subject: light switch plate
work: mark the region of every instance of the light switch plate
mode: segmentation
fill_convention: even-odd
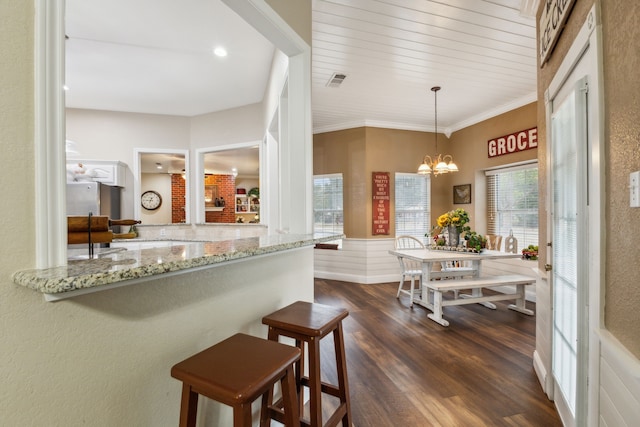
[[[630,207],[640,207],[640,171],[636,171],[631,173],[630,174],[629,186],[630,190]]]

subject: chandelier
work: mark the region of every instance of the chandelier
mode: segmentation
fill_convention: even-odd
[[[423,163],[419,166],[418,171],[419,174],[430,174],[433,172],[434,176],[441,174],[458,171],[458,167],[453,161],[452,156],[448,154],[444,155],[436,154],[434,157],[427,155],[424,156]],[[435,100],[435,150],[437,154],[438,150],[437,112],[437,92],[442,88],[438,86],[435,86],[430,89],[434,92]]]

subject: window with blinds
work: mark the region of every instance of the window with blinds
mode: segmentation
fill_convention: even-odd
[[[410,235],[415,237],[427,245],[427,241],[425,235],[430,229],[430,177],[426,175],[403,173],[395,173],[395,236]]]
[[[343,204],[343,179],[342,174],[330,174],[326,175],[315,175],[313,179],[313,201],[314,223],[314,233],[342,234],[344,227]]]
[[[487,193],[487,233],[499,235],[506,237],[512,232],[517,241],[519,250],[530,245],[538,245],[538,170],[537,163],[513,167],[486,171]]]

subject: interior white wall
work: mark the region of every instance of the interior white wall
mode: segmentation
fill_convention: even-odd
[[[172,150],[180,151],[208,147],[237,144],[261,140],[265,130],[261,128],[264,113],[261,103],[189,118],[187,117],[94,110],[67,109],[67,138],[76,143],[77,157],[85,159],[118,160],[128,164],[126,185],[122,193],[122,212],[124,218],[134,218],[136,202],[134,191],[134,148]],[[191,200],[195,200],[195,189],[192,184],[189,189]],[[191,182],[196,182],[192,165]],[[154,224],[157,219],[158,215],[154,215]]]
[[[133,173],[135,160],[134,153],[134,148],[157,148],[182,150],[189,149],[190,119],[185,117],[108,111],[98,110],[66,109],[66,116],[67,138],[75,142],[78,153],[77,158],[104,160],[118,160],[128,165],[127,172],[126,185],[122,192],[122,218],[134,218],[134,203],[139,202],[134,200],[134,178]]]
[[[262,139],[265,127],[262,121],[263,111],[263,103],[258,103],[227,110],[196,116],[190,118],[190,130],[189,143],[192,150],[211,147],[241,143],[245,143]]]
[[[0,172],[5,203],[0,206],[0,227],[4,238],[0,246],[0,310],[2,317],[0,363],[0,426],[170,426],[178,423],[181,384],[170,377],[171,365],[237,331],[266,336],[266,331],[260,322],[262,316],[297,299],[309,300],[313,298],[312,248],[307,248],[198,272],[93,294],[57,303],[46,303],[38,292],[13,284],[10,276],[17,270],[35,268],[37,256],[47,260],[49,244],[40,252],[38,246],[53,228],[36,228],[42,214],[36,211],[36,199],[53,193],[44,192],[36,168],[47,163],[47,154],[34,147],[34,134],[49,130],[36,126],[35,111],[47,108],[34,102],[36,87],[44,83],[34,77],[34,57],[57,56],[46,50],[34,52],[34,33],[39,34],[49,21],[35,23],[33,2],[21,0],[3,0],[0,4],[0,15],[6,18],[0,26],[0,47],[6,60],[0,61],[3,95],[0,99],[0,144],[6,165]],[[37,8],[60,6],[63,1],[39,0]],[[207,425],[230,425],[228,417],[209,421]],[[102,149],[113,150],[114,140],[104,136]],[[56,220],[62,229],[63,219],[54,212],[44,212]],[[116,159],[131,165],[129,157],[118,155]],[[46,75],[60,93],[59,81]],[[62,212],[62,208],[53,203],[47,207]],[[57,159],[62,172],[64,156]],[[100,127],[110,133],[122,130]],[[63,134],[57,140],[62,148]]]

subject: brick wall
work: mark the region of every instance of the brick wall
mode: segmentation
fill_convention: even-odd
[[[217,198],[223,198],[225,202],[225,208],[220,212],[209,211],[205,212],[205,222],[230,223],[235,223],[235,177],[232,175],[207,175],[205,178],[205,185],[217,185]]]
[[[181,174],[171,174],[171,200],[172,198],[171,209],[172,223],[184,223],[186,220],[186,216],[185,207],[186,201],[185,197],[186,193],[185,182]]]

